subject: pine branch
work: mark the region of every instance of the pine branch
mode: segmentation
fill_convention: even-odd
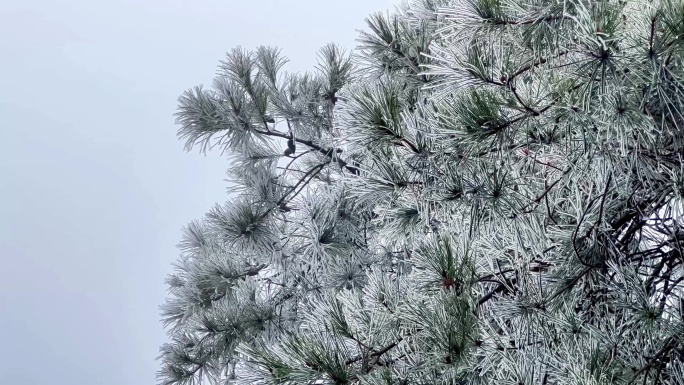
[[[627,384],[629,385],[633,383],[646,371],[646,378],[649,372],[653,367],[656,363],[660,363],[661,358],[677,347],[679,343],[676,338],[671,337],[666,340],[664,345],[654,356],[650,358],[646,364],[636,371],[631,380]]]
[[[355,174],[356,169],[350,166],[349,167],[347,162],[337,156],[332,156],[336,153],[336,149],[330,148],[326,149],[316,144],[312,141],[294,137],[293,140],[298,143],[305,145],[318,152],[330,158],[337,163],[342,167]],[[268,130],[270,131],[260,130],[254,129],[254,131],[262,135],[276,137],[284,139],[291,139],[289,135],[276,131]]]
[[[530,70],[539,66],[545,64],[550,60],[561,58],[563,56],[569,53],[568,49],[560,52],[556,55],[550,58],[542,58],[518,69],[517,71],[508,77],[507,82],[510,84],[514,79]]]

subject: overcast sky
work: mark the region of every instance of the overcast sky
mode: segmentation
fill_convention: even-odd
[[[154,385],[157,355],[165,336],[158,319],[158,306],[165,297],[164,279],[176,257],[180,228],[225,198],[225,161],[216,155],[205,156],[182,152],[182,144],[176,140],[173,114],[179,94],[186,89],[202,83],[209,85],[218,63],[233,46],[278,45],[291,60],[287,70],[302,71],[314,66],[316,49],[333,40],[350,49],[367,14],[392,7],[393,0],[221,0],[117,0],[24,0],[1,2],[0,17],[0,383],[22,385]]]

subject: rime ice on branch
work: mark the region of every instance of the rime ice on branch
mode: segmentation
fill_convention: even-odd
[[[277,49],[231,50],[211,88],[195,88],[180,96],[178,112],[179,135],[189,149],[225,151],[230,157],[229,175],[235,186],[229,200],[186,228],[176,273],[167,280],[170,292],[161,312],[171,341],[162,347],[160,379],[161,384],[233,383],[242,384],[684,384],[684,237],[681,200],[684,193],[684,3],[680,0],[645,1],[569,0],[411,0],[392,14],[373,14],[353,56],[330,44],[320,51],[318,66],[309,74],[284,73],[285,60]]]

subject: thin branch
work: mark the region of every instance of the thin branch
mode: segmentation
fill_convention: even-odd
[[[355,174],[355,168],[348,166],[348,162],[336,156],[332,156],[335,154],[336,150],[332,148],[326,149],[316,144],[312,141],[294,137],[293,140],[298,143],[305,145],[328,157],[332,159],[342,167]],[[284,139],[291,139],[289,135],[280,132],[274,131],[268,131],[253,129],[254,132],[264,135],[269,136],[276,137]]]
[[[533,68],[537,67],[546,63],[550,60],[559,58],[567,54],[570,51],[566,50],[559,53],[559,54],[551,58],[542,58],[527,65],[519,69],[513,74],[508,78],[509,82],[517,77]]]
[[[654,364],[660,361],[660,358],[668,353],[675,348],[678,344],[677,340],[671,336],[665,341],[665,345],[652,357],[649,360],[645,365],[638,370],[636,372],[628,383],[629,385],[635,382],[641,374],[653,368]]]

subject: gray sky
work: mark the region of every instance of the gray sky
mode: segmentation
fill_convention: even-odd
[[[78,0],[26,0],[1,2],[0,9],[0,265],[0,383],[24,385],[97,385],[153,384],[157,366],[154,359],[165,336],[158,320],[158,306],[166,296],[163,281],[177,255],[175,248],[182,226],[206,212],[216,202],[225,200],[225,161],[216,155],[186,154],[176,139],[173,115],[179,93],[200,83],[209,84],[219,61],[232,46],[278,45],[291,60],[287,70],[305,70],[314,66],[316,50],[331,40],[351,48],[367,14],[392,7],[394,0],[357,0],[335,1],[311,0],[130,0],[108,1]]]

